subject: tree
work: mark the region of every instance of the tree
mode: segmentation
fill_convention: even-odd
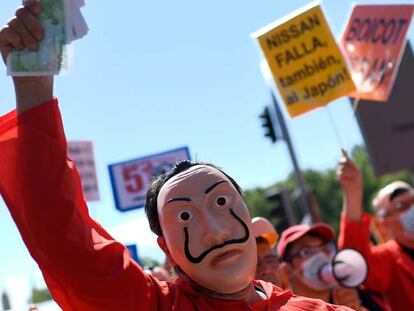
[[[303,171],[304,178],[309,188],[315,197],[319,206],[321,215],[323,221],[331,225],[338,231],[340,215],[342,207],[342,191],[337,181],[336,174],[336,166],[335,168],[319,171],[311,169]],[[411,174],[406,171],[379,177],[375,176],[366,151],[362,146],[356,146],[351,153],[351,157],[361,171],[363,178],[364,208],[367,212],[372,212],[372,200],[380,188],[395,180],[402,180],[409,183],[412,182]],[[248,207],[253,217],[257,216],[270,217],[271,204],[266,199],[264,194],[269,188],[278,187],[288,189],[291,194],[294,212],[299,222],[303,216],[299,207],[299,202],[293,197],[296,187],[295,179],[292,172],[285,181],[280,182],[265,188],[259,188],[245,191],[245,199]],[[278,224],[274,223],[275,227]]]
[[[143,257],[142,259],[141,257],[142,266],[146,268],[157,266],[160,266],[161,264],[158,260],[148,257]]]
[[[41,289],[33,288],[31,298],[29,302],[31,303],[35,303],[35,304],[47,301],[52,300],[52,297],[48,289],[47,288],[43,289]]]

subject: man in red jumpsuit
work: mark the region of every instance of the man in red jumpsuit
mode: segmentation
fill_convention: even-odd
[[[67,146],[57,101],[53,96],[53,77],[14,78],[17,110],[0,118],[0,191],[32,256],[38,263],[53,297],[64,310],[103,310],[108,311],[173,310],[349,310],[348,308],[329,305],[320,300],[298,297],[269,283],[253,280],[256,264],[256,247],[248,211],[236,183],[228,176],[213,166],[183,162],[176,165],[172,171],[159,177],[152,185],[147,196],[146,210],[152,230],[158,234],[158,243],[178,272],[180,276],[175,283],[161,282],[147,274],[131,259],[123,245],[113,239],[102,227],[89,217],[87,207],[82,195],[80,177],[72,161],[67,158]],[[43,30],[36,17],[43,10],[36,0],[28,0],[0,32],[0,48],[4,60],[12,49],[26,47],[35,50],[43,35]]]
[[[370,215],[363,212],[362,201],[363,196],[362,185],[362,176],[359,170],[344,152],[337,171],[339,181],[344,191],[344,199],[343,212],[340,227],[340,234],[338,243],[341,248],[353,248],[361,252],[367,261],[369,274],[364,285],[366,289],[381,294],[389,310],[414,310],[414,189],[406,183],[399,181],[391,183],[379,191],[373,202],[376,215],[391,238],[388,242],[374,246],[370,242]]]

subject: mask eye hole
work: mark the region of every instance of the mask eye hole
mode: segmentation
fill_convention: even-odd
[[[218,207],[224,207],[229,205],[230,201],[230,197],[229,197],[225,195],[222,195],[218,196],[215,200],[215,205]]]
[[[184,223],[185,223],[191,220],[192,219],[192,215],[190,211],[186,210],[182,210],[184,211],[180,211],[179,215],[178,213],[178,218],[179,222]]]

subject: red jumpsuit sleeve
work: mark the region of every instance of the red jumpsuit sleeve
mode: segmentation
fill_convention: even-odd
[[[41,269],[52,295],[64,310],[156,310],[161,298],[168,296],[168,289],[149,276],[131,259],[123,245],[116,241],[97,223],[89,217],[87,206],[83,198],[79,175],[73,163],[67,156],[67,145],[61,118],[56,99],[18,115],[12,112],[0,118],[0,191],[30,253]]]
[[[360,222],[354,222],[346,218],[345,214],[342,212],[340,226],[340,234],[338,240],[338,249],[348,248],[352,248],[360,252],[366,259],[368,266],[368,276],[363,286],[369,290],[380,292],[385,292],[388,287],[392,272],[392,259],[385,249],[379,246],[372,246],[370,240],[370,214],[364,213]]]

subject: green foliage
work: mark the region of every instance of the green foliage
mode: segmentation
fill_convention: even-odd
[[[342,206],[342,191],[337,181],[336,168],[337,167],[322,171],[318,171],[310,169],[303,171],[303,175],[309,189],[315,197],[319,206],[322,220],[331,225],[337,230]],[[363,147],[357,146],[352,150],[351,157],[361,171],[363,178],[364,206],[366,211],[372,212],[371,203],[373,198],[380,189],[387,184],[395,180],[403,180],[409,183],[413,183],[409,172],[405,171],[390,175],[386,175],[379,178],[375,176],[366,151]],[[288,189],[293,195],[296,185],[295,180],[292,173],[285,181],[272,185],[264,189],[259,188],[245,191],[245,200],[250,211],[253,217],[258,216],[266,217],[271,219],[270,212],[272,205],[264,198],[265,191],[271,188],[276,187]],[[293,200],[293,207],[299,223],[301,216],[298,200]],[[278,224],[274,223],[275,227]]]
[[[159,261],[155,259],[148,257],[143,257],[142,259],[141,257],[142,266],[146,268],[157,266],[159,266],[161,265]]]
[[[47,301],[52,300],[51,294],[47,288],[43,289],[32,288],[32,294],[29,302],[32,303],[39,303]]]
[[[265,197],[265,192],[267,189],[256,188],[258,189],[247,190],[245,193],[245,200],[248,207],[252,215],[252,217],[259,216],[267,215],[269,210],[271,209],[271,204]]]

